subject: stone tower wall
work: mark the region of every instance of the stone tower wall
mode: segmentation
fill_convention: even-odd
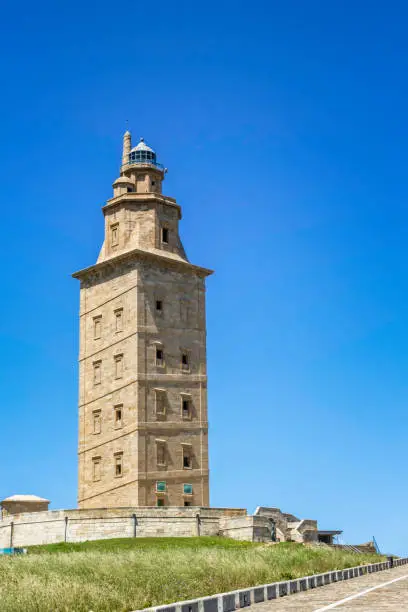
[[[135,373],[137,369],[136,311],[137,295],[137,269],[133,266],[123,266],[83,283],[81,289],[79,382],[80,382],[79,412],[79,507],[92,507],[129,505],[129,498],[134,505],[138,505],[138,491],[135,476],[138,472],[137,433],[137,385]],[[123,453],[123,470],[120,479],[114,476],[114,453]],[[116,377],[114,358],[123,354],[123,368],[120,378]],[[93,463],[99,458],[100,464],[100,478],[95,482],[93,472]],[[94,366],[100,361],[100,383],[94,385]],[[121,423],[115,423],[115,409],[121,405],[122,417]],[[120,330],[116,330],[116,313],[122,310],[122,321]],[[100,336],[95,338],[94,330],[95,320],[100,317]],[[100,427],[95,429],[95,417],[99,413]]]
[[[79,395],[79,474],[78,503],[80,508],[166,505],[177,506],[209,506],[205,295],[205,279],[212,271],[192,265],[187,259],[179,235],[180,208],[174,199],[161,195],[161,185],[165,172],[153,164],[136,163],[122,166],[122,175],[114,184],[114,197],[104,206],[105,236],[97,264],[75,274],[81,281],[80,316]],[[126,133],[124,145],[124,156],[130,141]]]

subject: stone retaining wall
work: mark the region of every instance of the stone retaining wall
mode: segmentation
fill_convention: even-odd
[[[248,515],[246,509],[194,507],[166,507],[133,507],[90,509],[82,509],[28,512],[7,516],[0,523],[0,547],[20,547],[62,542],[79,542],[90,540],[130,537],[189,537],[199,535],[215,536],[220,535],[238,540],[258,542],[270,542],[274,536],[277,541],[289,541],[304,542],[317,541],[317,522],[313,520],[300,520],[292,515],[284,514],[277,508],[258,507],[254,515]]]
[[[9,517],[0,522],[0,548],[16,546],[16,547],[63,542],[80,542],[90,540],[131,537],[187,537],[200,535],[213,536],[220,534],[220,518],[246,517],[246,510],[239,509],[190,507],[171,507],[167,508],[121,508],[82,510],[59,510],[44,512],[24,513]],[[253,540],[252,536],[247,538]]]

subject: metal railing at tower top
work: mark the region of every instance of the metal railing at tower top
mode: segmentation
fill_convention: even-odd
[[[164,170],[164,166],[161,164],[153,160],[149,159],[139,159],[137,160],[131,160],[127,162],[123,165],[147,165],[156,167],[160,169],[160,170]]]

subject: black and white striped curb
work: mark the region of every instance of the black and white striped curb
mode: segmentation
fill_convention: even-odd
[[[326,585],[337,582],[346,580],[400,566],[408,563],[408,558],[401,558],[383,562],[327,572],[310,576],[269,584],[261,585],[181,602],[146,608],[142,612],[231,612],[259,603]]]

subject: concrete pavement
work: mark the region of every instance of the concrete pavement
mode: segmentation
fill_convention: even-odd
[[[309,591],[292,595],[275,600],[254,605],[254,612],[281,612],[285,611],[310,612],[324,612],[331,610],[339,610],[339,612],[352,611],[378,612],[403,611],[408,611],[408,564],[397,568],[363,576],[355,579],[335,583]]]

